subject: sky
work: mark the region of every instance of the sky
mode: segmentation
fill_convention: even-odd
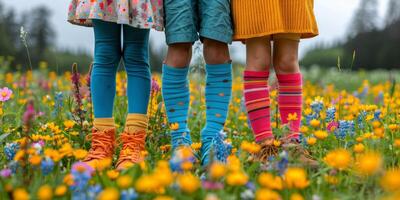
[[[75,50],[83,50],[87,52],[93,52],[93,32],[91,28],[83,27],[72,25],[66,22],[68,6],[71,0],[0,0],[2,2],[9,8],[13,8],[19,13],[28,12],[33,7],[40,5],[44,5],[52,10],[51,22],[57,35],[56,46],[59,48]],[[353,15],[361,0],[314,0],[315,4],[314,10],[318,23],[320,34],[318,37],[306,40],[302,40],[300,47],[300,55],[304,55],[307,50],[318,44],[328,44],[343,39],[350,30],[350,24]],[[241,61],[245,60],[245,46],[239,42],[235,42],[232,46],[234,54],[232,58]],[[165,38],[163,32],[152,31],[151,38],[160,47],[165,46]],[[379,4],[379,9],[380,18],[382,19],[386,10],[388,0],[378,0]]]

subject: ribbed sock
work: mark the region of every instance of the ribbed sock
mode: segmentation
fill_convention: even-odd
[[[297,120],[292,121],[290,124],[291,135],[287,136],[290,138],[294,138],[299,139],[299,133],[301,120],[302,108],[302,77],[301,73],[295,73],[293,74],[277,74],[277,78],[279,83],[279,90],[278,103],[281,119],[282,124],[287,124],[288,122],[287,118],[289,114],[297,113]]]
[[[260,142],[264,140],[269,138],[273,138],[273,134],[271,130],[270,113],[270,102],[268,81],[269,75],[269,71],[244,71],[244,92],[245,102],[249,119],[255,138],[256,142]]]
[[[148,124],[148,116],[144,114],[133,114],[129,113],[127,117],[125,127],[125,132],[132,134],[136,133],[138,131],[147,130]]]
[[[189,92],[189,85],[187,77],[188,73],[189,67],[183,68],[176,68],[165,65],[163,66],[162,85],[162,93],[168,118],[169,124],[177,124],[180,126],[175,130],[171,130],[172,144],[173,150],[177,147],[182,146],[191,145],[191,141],[190,132],[187,125],[187,122],[190,97]]]
[[[93,124],[94,128],[100,131],[103,131],[115,128],[115,125],[114,118],[95,118],[93,122]]]
[[[224,127],[227,116],[232,90],[232,66],[229,62],[225,64],[213,65],[206,65],[206,71],[207,73],[205,95],[206,99],[206,124],[204,128],[201,132],[202,148],[201,147],[202,159],[202,164],[207,165],[210,161],[210,152],[212,148],[214,153],[214,158],[221,162],[225,162],[228,155],[223,139],[220,134]]]
[[[231,97],[232,89],[232,75],[231,70],[232,66],[229,62],[228,64],[210,65],[206,65],[206,69],[207,73],[205,93],[206,103],[206,124],[201,134],[202,139],[211,138],[218,136],[219,132],[223,130],[225,122],[227,117],[229,105]]]

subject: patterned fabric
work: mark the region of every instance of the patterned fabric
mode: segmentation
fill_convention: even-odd
[[[161,31],[163,30],[163,0],[72,0],[69,6],[68,17],[68,21],[74,24],[85,26],[92,26],[92,19],[98,19],[106,21],[113,22],[120,24],[126,24],[138,28],[148,29],[151,28]]]
[[[232,63],[228,63],[224,64],[212,65],[206,64],[206,71],[207,75],[206,82],[205,95],[207,111],[206,112],[206,126],[202,129],[201,134],[202,148],[201,146],[202,162],[202,166],[209,164],[210,160],[210,150],[214,148],[215,159],[221,162],[225,162],[228,155],[223,140],[220,135],[223,130],[227,116],[232,90]]]
[[[293,74],[277,74],[279,85],[279,89],[278,104],[281,117],[282,124],[289,124],[288,118],[289,114],[293,115],[294,113],[298,116],[296,120],[292,120],[289,126],[292,133],[289,137],[292,138],[298,138],[299,134],[301,118],[302,108],[302,77],[301,73],[297,73]]]
[[[256,141],[260,142],[266,139],[274,137],[271,130],[270,113],[270,102],[268,82],[269,75],[269,71],[259,71],[261,72],[253,71],[244,71],[244,92],[245,102],[250,122]]]
[[[192,142],[189,129],[187,124],[190,99],[189,90],[189,85],[187,77],[188,73],[189,67],[183,68],[174,68],[170,66],[163,65],[162,86],[162,93],[169,123],[178,127],[171,130],[172,144],[172,148],[175,149],[181,146],[190,146]]]

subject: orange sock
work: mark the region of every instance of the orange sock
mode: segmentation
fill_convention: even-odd
[[[115,126],[114,118],[95,118],[93,122],[94,129],[95,128],[99,130],[99,131],[103,131],[108,130],[116,127]]]
[[[135,133],[135,132],[143,130],[147,130],[148,124],[148,119],[147,115],[143,114],[128,114],[126,121],[125,130],[125,132],[130,133]]]

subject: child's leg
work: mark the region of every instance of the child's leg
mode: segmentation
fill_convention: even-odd
[[[187,146],[191,144],[190,132],[187,125],[189,104],[190,100],[189,91],[189,83],[187,78],[191,56],[191,43],[181,43],[177,44],[170,44],[168,50],[167,56],[163,67],[162,86],[162,93],[168,118],[169,124],[178,124],[179,126],[175,130],[171,130],[172,142],[172,147],[174,149],[180,146]]]
[[[121,33],[121,26],[115,23],[106,22],[99,20],[93,20],[95,39],[95,50],[93,70],[91,76],[92,85],[91,89],[94,111],[94,124],[95,128],[102,130],[114,127],[114,121],[112,120],[113,106],[116,89],[116,74],[121,57],[120,39]]]
[[[299,66],[298,59],[298,52],[299,42],[300,36],[295,34],[284,34],[280,35],[274,35],[274,66],[277,76],[279,84],[279,89],[278,104],[281,116],[281,120],[283,124],[287,124],[289,114],[297,114],[297,119],[291,121],[290,128],[292,133],[287,137],[298,139],[301,120],[302,108],[302,77]]]
[[[114,121],[112,117],[114,99],[116,91],[116,73],[121,57],[120,39],[121,33],[121,26],[115,23],[106,22],[99,20],[93,20],[95,39],[95,52],[93,70],[91,76],[91,90],[94,109],[94,126],[92,136],[92,144],[88,154],[84,161],[93,166],[97,160],[104,159],[111,159],[113,155],[115,139],[115,130]]]
[[[210,160],[209,154],[215,143],[214,152],[219,161],[225,161],[226,157],[224,148],[223,141],[219,134],[223,129],[227,117],[229,105],[231,97],[232,83],[232,66],[230,59],[228,47],[226,43],[218,42],[218,41],[204,38],[204,56],[206,63],[206,71],[207,75],[206,80],[205,96],[206,102],[206,124],[201,133],[202,147],[202,164],[208,164]]]
[[[268,84],[269,72],[269,67],[271,63],[271,51],[270,36],[254,38],[246,40],[247,64],[246,70],[244,73],[244,96],[249,119],[256,141],[261,142],[265,140],[274,138],[271,130],[270,113],[270,109],[269,88]]]
[[[138,29],[124,24],[123,31],[123,56],[128,79],[127,96],[128,94],[128,114],[126,127],[131,130],[127,132],[134,132],[140,130],[147,130],[147,110],[151,87],[151,78],[149,62],[149,29]]]
[[[182,145],[186,146],[191,144],[191,139],[187,123],[189,103],[189,84],[187,78],[192,52],[192,43],[198,40],[197,27],[198,22],[197,11],[197,1],[193,0],[164,0],[165,24],[165,29],[166,41],[168,45],[168,50],[164,65],[163,65],[162,88],[162,92],[168,118],[169,124],[177,124],[180,126],[175,130],[171,130],[172,142],[173,149]]]
[[[223,138],[218,133],[223,130],[227,115],[231,95],[232,77],[231,71],[232,65],[231,65],[229,52],[227,44],[231,43],[233,34],[232,25],[230,4],[230,0],[198,0],[199,9],[200,26],[199,35],[203,38],[204,46],[204,56],[206,63],[207,80],[206,81],[206,105],[207,109],[206,114],[207,119],[205,127],[201,132],[202,146],[201,150],[202,156],[202,164],[206,165],[212,160],[210,152],[213,152],[215,158],[220,161],[225,162],[227,155],[226,148],[223,142]]]

